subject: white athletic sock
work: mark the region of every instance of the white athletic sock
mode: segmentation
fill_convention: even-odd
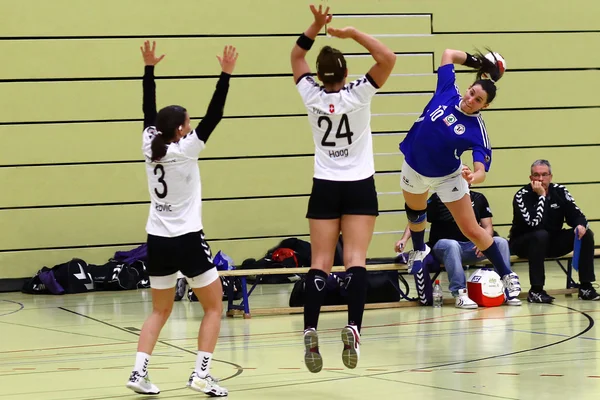
[[[147,372],[147,369],[150,358],[150,355],[147,354],[142,352],[137,352],[136,355],[136,359],[134,369],[134,371],[138,371],[143,377]]]
[[[204,378],[209,375],[210,369],[210,365],[212,358],[212,353],[202,352],[204,351],[198,351],[197,355],[195,371],[199,377]]]

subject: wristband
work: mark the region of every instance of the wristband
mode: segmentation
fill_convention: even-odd
[[[310,38],[303,33],[302,33],[297,40],[296,43],[299,47],[307,51],[309,51],[314,43],[314,40]]]

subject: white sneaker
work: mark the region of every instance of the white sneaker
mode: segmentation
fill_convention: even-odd
[[[126,387],[139,394],[159,394],[160,392],[159,388],[155,385],[150,382],[148,372],[143,376],[137,371],[133,371],[130,376],[129,380],[126,385]]]
[[[323,364],[322,357],[319,352],[318,338],[318,334],[314,328],[306,329],[304,333],[305,357],[304,355],[305,364],[309,371],[313,373],[316,373],[321,371]]]
[[[516,298],[512,298],[510,299],[506,298],[505,303],[510,306],[520,306],[522,305],[522,301],[520,299]]]
[[[411,271],[419,272],[422,268],[422,263],[425,257],[429,254],[431,250],[429,246],[425,245],[425,250],[423,251],[411,250],[409,254],[409,258],[407,264],[408,273],[414,273]]]
[[[521,292],[521,288],[518,275],[513,272],[503,276],[502,280],[505,290],[505,294],[507,301],[507,305],[510,300],[517,298]],[[520,306],[520,301],[519,304]]]
[[[467,289],[462,289],[458,290],[458,296],[456,296],[455,301],[455,308],[470,309],[474,309],[478,308],[478,305],[474,301],[469,298],[467,293]]]
[[[352,369],[356,367],[360,356],[360,334],[356,326],[349,325],[341,330],[341,336],[344,346],[342,354],[342,361],[346,367]]]
[[[187,386],[191,389],[198,392],[204,393],[212,397],[223,397],[228,396],[228,390],[218,385],[218,381],[208,374],[205,378],[202,378],[194,371],[191,375],[188,381]]]

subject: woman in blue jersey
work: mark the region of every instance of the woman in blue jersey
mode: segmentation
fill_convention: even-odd
[[[443,54],[438,73],[437,87],[434,95],[401,144],[400,149],[404,155],[401,182],[405,205],[415,252],[411,258],[412,268],[416,271],[421,268],[423,258],[431,251],[424,243],[424,232],[427,219],[426,209],[429,189],[434,190],[447,207],[464,235],[492,262],[502,277],[508,299],[517,297],[520,292],[518,276],[510,271],[492,237],[478,224],[474,214],[469,193],[469,185],[483,182],[491,165],[492,150],[484,122],[480,111],[488,107],[497,94],[495,82],[503,76],[499,65],[480,54],[471,55],[462,51],[446,49]],[[462,97],[455,81],[454,63],[477,69],[477,78]],[[474,171],[462,165],[461,155],[466,150],[472,150]]]
[[[345,282],[348,295],[348,323],[341,333],[343,343],[342,360],[347,368],[356,368],[359,358],[360,332],[367,292],[366,257],[378,212],[378,205],[374,177],[375,173],[370,123],[371,115],[370,107],[372,99],[378,89],[384,85],[395,65],[396,55],[376,39],[351,27],[339,29],[329,28],[328,33],[334,37],[353,40],[364,47],[372,56],[375,62],[368,72],[352,82],[346,83],[347,71],[344,55],[338,50],[324,45],[317,57],[317,77],[323,83],[322,87],[313,79],[311,70],[305,58],[320,31],[332,19],[328,9],[310,7],[315,20],[298,39],[291,52],[291,65],[296,86],[307,110],[315,145],[313,184],[306,215],[309,220],[311,247],[311,268],[306,278],[306,300],[304,310],[304,325],[305,363],[310,372],[315,373],[321,371],[323,363],[318,344],[317,327],[320,309],[325,297],[325,283],[333,265],[335,249],[341,230],[344,242],[343,255],[346,272]]]
[[[222,117],[229,86],[229,81],[237,60],[237,53],[234,47],[227,46],[219,60],[222,70],[206,114],[196,128],[192,129],[189,115],[184,107],[171,105],[163,108],[157,113],[155,95],[154,68],[164,56],[155,56],[155,45],[146,41],[141,49],[145,67],[143,86],[144,131],[142,137],[142,149],[145,161],[151,205],[146,227],[148,250],[148,273],[150,277],[153,310],[145,322],[140,333],[135,365],[126,386],[139,394],[159,394],[159,389],[149,380],[147,366],[161,330],[168,318],[173,307],[177,274],[181,271],[201,303],[204,313],[198,336],[198,350],[195,368],[188,380],[187,386],[194,390],[215,397],[227,396],[227,389],[220,386],[210,375],[210,365],[220,330],[222,311],[222,285],[212,259],[210,248],[204,237],[201,214],[201,185],[197,158]]]

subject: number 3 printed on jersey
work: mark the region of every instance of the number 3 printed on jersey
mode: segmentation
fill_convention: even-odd
[[[348,117],[346,114],[342,114],[336,133],[335,138],[347,138],[348,145],[352,145],[352,139],[353,133],[350,129]],[[336,141],[327,141],[332,129],[333,123],[328,116],[321,116],[318,120],[318,124],[319,128],[325,128],[325,133],[322,139],[321,144],[323,146],[336,147]]]
[[[167,185],[164,179],[165,177],[165,172],[164,168],[162,164],[157,164],[155,168],[154,169],[154,174],[155,176],[159,174],[160,172],[160,176],[158,177],[158,181],[161,185],[162,183],[163,191],[159,192],[156,188],[154,189],[155,193],[158,197],[162,199],[166,197],[167,195],[168,190],[167,189]]]

